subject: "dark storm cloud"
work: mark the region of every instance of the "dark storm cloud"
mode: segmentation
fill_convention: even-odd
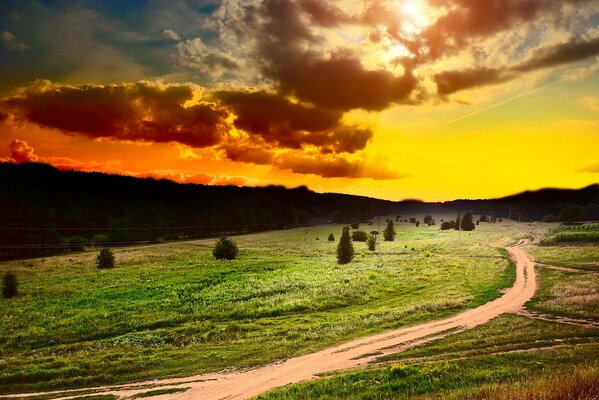
[[[440,95],[448,95],[461,90],[487,85],[505,82],[516,78],[525,73],[537,70],[580,61],[599,54],[599,38],[586,41],[574,39],[567,42],[544,48],[539,48],[533,51],[527,59],[514,65],[505,67],[501,69],[487,68],[474,68],[458,71],[445,71],[435,75],[434,78]]]
[[[212,92],[210,103],[186,104],[194,98],[194,91],[202,90],[190,84],[167,85],[160,83],[142,82],[133,84],[64,86],[54,85],[45,81],[20,90],[2,102],[3,107],[16,118],[61,131],[66,134],[123,141],[165,143],[176,142],[196,148],[211,147],[232,161],[280,167],[302,173],[319,174],[326,177],[339,176],[344,172],[355,177],[361,161],[347,161],[344,154],[356,152],[365,148],[373,135],[372,130],[344,124],[341,119],[343,113],[294,102],[279,94],[270,92]],[[13,159],[26,160],[30,153],[26,145],[15,143]],[[307,148],[322,157],[307,158],[298,156]],[[233,126],[248,135],[240,137],[232,132],[229,117],[233,117]]]
[[[5,100],[5,104],[13,110],[17,116],[45,127],[54,128],[70,134],[81,134],[91,138],[108,138],[119,140],[150,142],[177,142],[195,147],[205,147],[220,143],[224,130],[226,113],[207,104],[199,104],[187,108],[182,105],[193,97],[192,89],[185,85],[176,85],[166,86],[141,83],[102,86],[91,85],[75,86],[62,86],[41,90],[30,88],[18,96]]]
[[[291,102],[280,94],[263,92],[218,92],[215,96],[236,115],[234,123],[237,128],[258,136],[267,143],[275,143],[282,147],[299,149],[307,144],[335,152],[347,152],[352,153],[365,147],[373,135],[371,130],[357,128],[345,125],[340,122],[341,112]]]
[[[439,95],[448,95],[458,91],[470,88],[498,83],[506,80],[509,78],[504,77],[500,71],[495,69],[479,68],[480,69],[475,68],[459,71],[445,71],[435,75],[434,79],[437,85]]]
[[[301,45],[307,43],[318,44],[323,40],[315,36],[301,18],[301,8],[297,3],[290,0],[266,0],[259,11],[264,22],[255,26],[259,43],[258,47],[264,74],[276,80],[278,88],[284,93],[293,95],[316,106],[343,111],[354,109],[381,110],[394,103],[407,102],[410,95],[416,87],[417,81],[409,69],[404,75],[398,76],[386,70],[366,70],[358,58],[349,52],[339,52],[326,58],[312,51],[307,50]],[[331,23],[338,20],[332,18]]]
[[[538,69],[544,68],[580,61],[599,54],[599,37],[591,40],[586,41],[575,39],[568,42],[545,48],[540,48],[533,51],[529,59],[513,67],[512,70],[522,72],[526,72]]]
[[[445,15],[441,17],[413,40],[404,40],[404,42],[418,58],[418,62],[424,62],[461,49],[472,39],[489,37],[497,33],[514,27],[521,23],[531,21],[544,13],[558,15],[560,7],[567,3],[584,3],[585,0],[443,0],[429,0],[429,5],[437,7],[445,7],[450,11]]]

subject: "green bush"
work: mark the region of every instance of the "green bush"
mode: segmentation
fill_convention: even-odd
[[[384,231],[384,240],[387,241],[394,241],[394,240],[396,233],[394,227],[393,221],[389,220],[387,226]]]
[[[102,248],[96,259],[96,265],[98,269],[110,269],[114,268],[115,264],[115,260],[113,252],[108,248]]]
[[[359,230],[357,231],[352,232],[352,239],[353,241],[362,242],[366,242],[368,238],[367,232]]]
[[[472,231],[475,229],[475,225],[473,221],[472,214],[470,211],[466,211],[468,212],[465,212],[461,220],[460,224],[459,229],[463,231]]]
[[[335,241],[334,234],[332,233],[330,233],[328,237],[328,241],[333,242]]]
[[[441,230],[448,230],[455,229],[455,221],[451,220],[453,221],[446,221],[442,222],[441,226]]]
[[[378,235],[370,234],[367,241],[368,249],[371,251],[375,251],[377,240]]]
[[[3,277],[3,283],[2,294],[4,298],[12,298],[18,295],[18,283],[17,278],[15,274],[11,272],[6,272]]]
[[[355,254],[352,241],[351,240],[348,227],[344,227],[337,249],[337,259],[339,264],[348,264],[354,258]]]
[[[230,239],[226,237],[222,237],[216,242],[212,253],[215,258],[219,260],[234,260],[238,257],[239,250],[235,242]]]

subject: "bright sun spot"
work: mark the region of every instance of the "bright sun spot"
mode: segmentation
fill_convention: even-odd
[[[403,16],[403,30],[409,33],[418,33],[423,30],[424,27],[428,25],[428,19],[425,12],[424,7],[420,0],[405,0],[401,5],[401,13]]]

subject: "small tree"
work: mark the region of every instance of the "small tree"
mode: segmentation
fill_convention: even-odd
[[[108,248],[102,248],[96,259],[96,265],[98,269],[109,269],[114,268],[115,264],[115,259],[112,251]]]
[[[212,253],[215,258],[219,260],[234,260],[238,257],[239,250],[235,242],[227,237],[222,237],[216,242]]]
[[[420,222],[418,219],[415,224],[416,227],[419,227],[420,223]]]
[[[328,241],[333,242],[335,241],[334,234],[332,233],[330,233],[328,237]]]
[[[376,246],[377,242],[377,236],[378,235],[370,234],[367,241],[368,249],[371,251],[375,251]]]
[[[339,264],[348,264],[354,258],[355,254],[352,241],[350,237],[349,231],[349,227],[344,227],[343,230],[342,235],[338,244],[337,249],[337,259]]]
[[[481,222],[489,222],[489,217],[488,219],[487,215],[483,215],[485,214],[481,215],[480,219],[478,220]]]
[[[461,213],[458,213],[457,218],[455,222],[454,229],[459,230],[463,230],[463,227],[461,225]]]
[[[414,223],[416,222],[416,218],[415,217],[411,217],[409,220],[410,223]]]
[[[11,272],[6,272],[3,277],[3,283],[2,294],[4,298],[12,298],[18,295],[18,283],[17,278],[15,274]]]
[[[387,226],[384,231],[384,240],[387,241],[394,241],[394,240],[396,233],[394,227],[393,221],[389,220]]]
[[[426,215],[423,220],[425,224],[431,225],[431,224],[433,220],[432,215]]]
[[[475,225],[473,221],[472,213],[470,211],[466,212],[465,212],[461,220],[460,227],[461,230],[466,231],[472,231],[475,229]]]

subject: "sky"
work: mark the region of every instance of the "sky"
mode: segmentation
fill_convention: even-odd
[[[318,192],[340,192],[394,200],[409,199],[440,201],[462,198],[493,198],[545,187],[578,188],[599,182],[599,0],[283,0],[59,1],[1,0],[0,5],[0,161],[21,163],[31,161],[47,163],[64,170],[94,171],[212,185],[262,186],[272,184],[293,187],[304,185]]]

